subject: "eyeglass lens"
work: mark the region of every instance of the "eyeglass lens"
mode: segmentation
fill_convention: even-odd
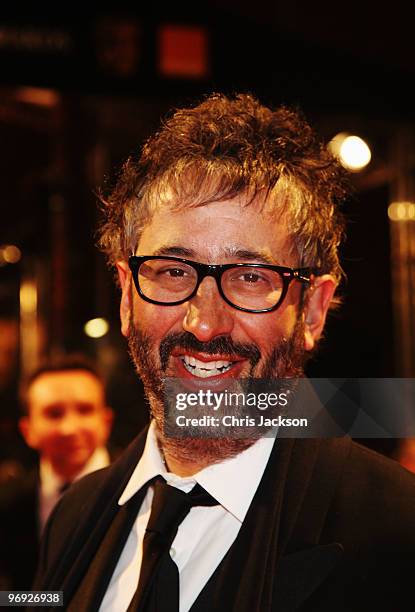
[[[240,267],[230,268],[223,273],[221,281],[222,290],[227,299],[233,304],[243,308],[255,310],[270,308],[277,304],[280,300],[284,285],[283,277],[277,271],[259,267],[244,266]],[[175,260],[156,259],[143,262],[138,270],[138,283],[143,294],[149,299],[167,304],[184,300],[192,294],[197,284],[198,274],[192,266]]]

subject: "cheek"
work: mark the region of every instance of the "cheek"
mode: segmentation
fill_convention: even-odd
[[[35,438],[40,441],[44,441],[53,440],[59,433],[59,425],[52,422],[43,422],[39,423],[34,432]]]
[[[158,343],[170,332],[175,331],[183,331],[183,321],[185,314],[185,306],[157,306],[144,301],[139,298],[135,301],[134,314],[134,323],[136,328],[140,330],[143,334],[152,338]]]
[[[36,445],[39,450],[45,450],[50,449],[59,448],[61,443],[61,439],[58,428],[48,426],[38,430],[36,438]]]
[[[238,320],[239,324],[238,326],[246,339],[248,337],[250,341],[256,344],[263,351],[268,351],[270,347],[274,347],[284,338],[288,338],[293,334],[297,319],[297,307],[291,304],[285,304],[275,312],[254,315],[241,313]]]
[[[105,444],[109,431],[109,429],[105,420],[101,415],[102,414],[92,414],[79,416],[76,431],[77,442],[85,445],[94,447]]]

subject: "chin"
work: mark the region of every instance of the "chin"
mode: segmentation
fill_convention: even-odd
[[[156,419],[159,443],[166,457],[174,457],[175,460],[183,465],[198,465],[198,469],[234,457],[251,446],[257,441],[258,437],[248,438],[197,438],[187,437],[178,439],[164,436],[162,432],[162,422],[159,427]]]

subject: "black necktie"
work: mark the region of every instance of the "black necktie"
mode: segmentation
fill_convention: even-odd
[[[177,567],[170,557],[169,551],[180,524],[188,514],[192,506],[208,506],[217,505],[216,500],[211,496],[198,484],[188,494],[166,483],[160,476],[154,483],[154,493],[149,521],[145,533],[143,543],[143,556],[138,586],[127,612],[173,612],[178,610],[179,598],[179,576]]]

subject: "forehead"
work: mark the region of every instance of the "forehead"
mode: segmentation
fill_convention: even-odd
[[[255,203],[247,205],[243,199],[235,199],[212,203],[198,207],[175,210],[165,205],[158,207],[142,233],[137,250],[137,255],[167,254],[189,256],[193,256],[202,261],[219,263],[237,259],[257,259],[284,265],[294,265],[293,248],[286,224],[281,216]],[[179,253],[181,247],[184,253]]]
[[[66,370],[68,371],[50,372],[46,372],[37,377],[30,386],[28,392],[28,401],[31,409],[59,402],[63,403],[68,402],[84,402],[99,403],[103,402],[104,394],[102,385],[98,379],[90,372],[81,370]]]

